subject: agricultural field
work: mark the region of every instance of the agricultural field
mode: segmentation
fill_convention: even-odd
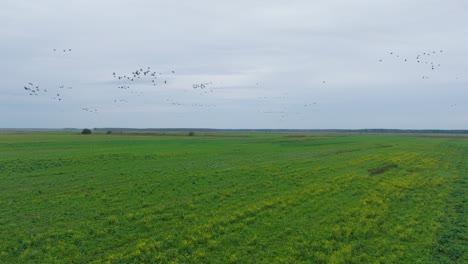
[[[383,135],[303,134],[196,134],[192,136],[179,134],[165,135],[83,135],[47,132],[43,133],[0,133],[0,263],[468,263],[466,253],[466,198],[468,170],[468,138]]]

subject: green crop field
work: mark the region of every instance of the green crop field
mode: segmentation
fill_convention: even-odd
[[[382,135],[250,134],[140,135],[78,135],[67,133],[0,133],[0,263],[309,263],[468,263],[466,255],[466,199],[468,168],[468,138]]]

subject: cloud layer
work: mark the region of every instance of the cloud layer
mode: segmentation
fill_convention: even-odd
[[[0,127],[185,127],[240,128],[402,128],[468,129],[468,123],[468,51],[468,19],[463,11],[468,9],[468,2],[459,0],[372,1],[368,0],[346,1],[119,1],[38,1],[17,0],[6,2],[0,10]],[[135,70],[150,67],[158,76],[156,87],[149,78],[122,81],[112,76],[131,76]],[[40,90],[37,95],[24,88],[30,82]],[[194,88],[194,84],[210,83],[206,89]],[[131,86],[126,90],[118,89],[120,85]],[[58,93],[62,101],[51,99]],[[82,108],[97,109],[92,114]]]

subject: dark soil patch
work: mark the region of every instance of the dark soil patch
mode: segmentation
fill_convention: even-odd
[[[373,168],[368,170],[370,176],[379,175],[377,174],[382,174],[392,169],[398,168],[398,165],[396,164],[388,164]]]

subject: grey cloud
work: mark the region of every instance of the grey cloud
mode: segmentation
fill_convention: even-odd
[[[0,117],[3,127],[82,127],[86,126],[256,128],[366,128],[377,127],[400,128],[468,128],[468,109],[463,102],[468,99],[467,74],[468,19],[464,13],[468,8],[468,2],[460,0],[373,1],[367,0],[345,1],[148,1],[60,1],[56,0],[38,1],[19,0],[6,2],[0,11]],[[141,97],[116,89],[119,84],[112,77],[112,72],[123,74],[144,66],[163,71],[177,71],[166,87],[153,88],[140,81],[132,89],[143,93]],[[29,80],[56,91],[60,85],[72,85],[74,90],[63,93],[69,98],[62,104],[28,96],[20,90]],[[422,52],[443,49],[444,53],[430,58],[442,65],[436,71],[416,63],[415,57]],[[192,88],[192,84],[212,81],[216,91],[202,96]],[[217,107],[206,109],[169,105],[166,98],[188,103],[213,104]],[[272,114],[260,113],[264,109],[297,113],[285,119]],[[276,97],[285,93],[289,94],[286,99],[255,101],[259,96]],[[92,115],[80,112],[81,107],[99,107],[99,113]],[[311,110],[304,110],[298,105],[317,101],[317,107]],[[54,55],[53,48],[74,50],[68,55]],[[390,55],[392,51],[409,60],[405,62]],[[129,101],[125,104],[112,104],[117,97]],[[430,74],[430,79],[421,79]]]

